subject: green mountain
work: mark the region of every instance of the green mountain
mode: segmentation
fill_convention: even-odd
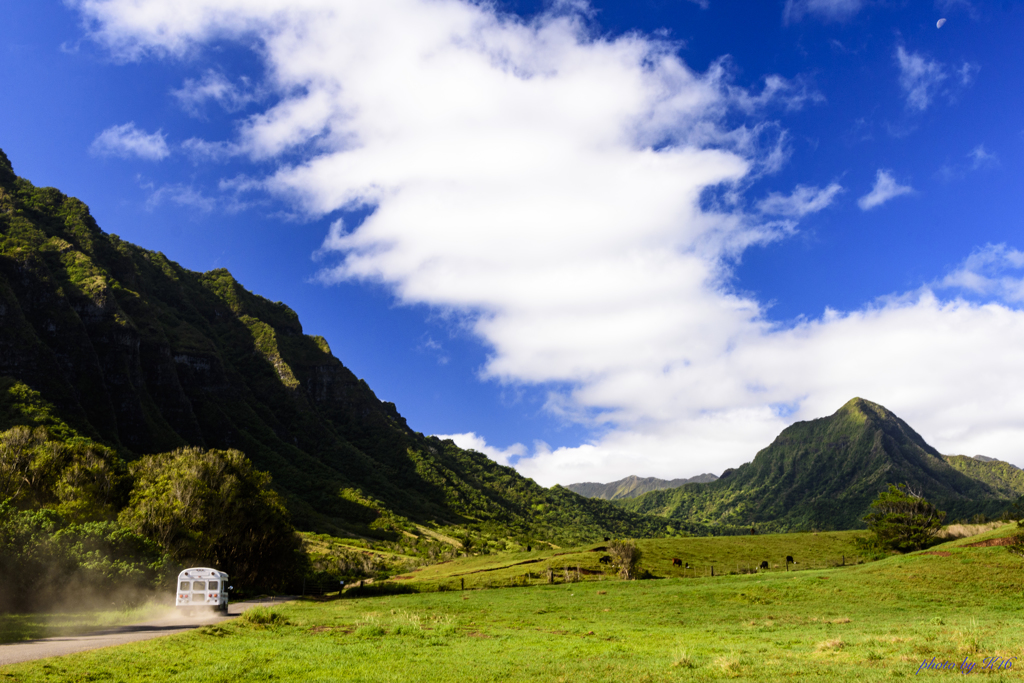
[[[943,457],[953,468],[971,478],[985,483],[1007,498],[1016,498],[1024,495],[1024,470],[1006,462],[984,456],[975,456],[953,455]]]
[[[83,202],[16,176],[6,156],[0,150],[0,394],[0,429],[41,423],[40,412],[52,411],[71,431],[115,449],[126,460],[187,446],[242,450],[259,469],[270,472],[298,528],[323,532],[395,535],[417,523],[461,527],[483,533],[562,541],[611,535],[646,536],[666,534],[669,522],[575,495],[564,488],[546,489],[477,453],[413,431],[392,403],[385,402],[332,355],[325,339],[305,334],[294,310],[245,290],[225,269],[194,273],[164,257],[101,231]]]
[[[699,483],[706,483],[716,480],[717,476],[711,473],[707,473],[690,478],[667,480],[652,477],[642,478],[632,475],[616,481],[605,484],[590,482],[575,483],[565,487],[580,495],[590,498],[597,498],[605,500],[616,500],[636,497],[648,492],[656,490],[675,488],[688,484]]]
[[[794,424],[784,430],[771,445],[759,452],[752,462],[724,472],[719,479],[711,483],[651,492],[635,498],[615,502],[628,510],[713,525],[750,526],[781,530],[859,528],[871,501],[891,483],[906,483],[955,519],[978,513],[997,514],[1009,505],[1005,491],[958,471],[901,419],[883,407],[856,397],[829,417]]]

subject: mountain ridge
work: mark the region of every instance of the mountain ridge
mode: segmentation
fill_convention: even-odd
[[[325,338],[306,334],[294,310],[246,290],[225,268],[199,273],[101,230],[84,203],[53,188],[40,188],[16,176],[8,158],[0,149],[0,378],[7,389],[0,431],[25,422],[16,398],[34,392],[77,432],[116,449],[126,460],[187,446],[241,450],[260,469],[270,472],[299,529],[363,535],[406,533],[415,526],[407,520],[441,526],[454,525],[493,535],[539,536],[562,542],[612,535],[664,535],[668,522],[560,490],[549,490],[480,454],[412,430],[393,404],[383,401],[332,354]]]
[[[643,478],[631,475],[619,480],[605,484],[594,482],[583,482],[567,485],[566,488],[586,497],[607,500],[615,500],[635,497],[654,490],[669,489],[693,483],[707,483],[718,479],[717,475],[710,473],[705,473],[694,477],[669,480],[652,477]]]
[[[707,524],[753,525],[781,530],[861,528],[869,503],[891,483],[905,483],[950,513],[950,519],[978,513],[997,514],[1008,506],[1008,499],[999,489],[959,472],[906,423],[884,407],[861,398],[853,398],[832,415],[790,425],[767,447],[758,452],[753,460],[737,468],[726,470],[716,482],[647,493],[636,498],[615,501],[626,509]]]

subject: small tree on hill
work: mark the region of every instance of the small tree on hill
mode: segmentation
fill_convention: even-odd
[[[880,493],[878,497],[871,505],[871,510],[865,518],[869,528],[875,535],[878,544],[882,547],[904,552],[920,549],[929,544],[937,535],[947,514],[939,510],[920,495],[912,491],[906,484],[894,485],[890,484],[888,490]]]
[[[607,551],[611,558],[612,565],[618,569],[618,574],[620,578],[628,580],[635,579],[637,575],[642,554],[639,548],[632,541],[624,540],[612,540],[607,547]]]

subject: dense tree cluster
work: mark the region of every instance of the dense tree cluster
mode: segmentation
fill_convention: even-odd
[[[210,563],[228,572],[236,582],[273,588],[280,585],[303,567],[305,557],[301,550],[301,541],[291,525],[283,502],[271,488],[270,475],[256,470],[242,452],[183,448],[170,453],[147,456],[133,463],[131,468],[135,481],[129,504],[118,517],[125,527],[154,540],[179,564],[190,565]]]
[[[271,589],[304,572],[308,562],[281,499],[272,489],[269,474],[257,470],[241,452],[188,448],[142,458],[127,465],[115,450],[82,436],[54,416],[54,409],[24,384],[5,381],[0,399],[0,424],[16,420],[32,422],[34,426],[19,425],[0,432],[0,594],[0,611],[41,609],[49,606],[131,601],[169,580],[182,564],[213,565],[228,572],[238,584]]]

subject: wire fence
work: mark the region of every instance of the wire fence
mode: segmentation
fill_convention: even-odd
[[[717,576],[771,572],[801,571],[827,569],[864,564],[869,559],[861,556],[852,556],[843,555],[833,558],[814,558],[810,559],[802,558],[790,563],[784,558],[778,561],[764,560],[752,563],[746,562],[732,562],[712,563],[696,565],[685,562],[682,567],[672,566],[676,570],[674,574],[687,578],[703,578]]]

